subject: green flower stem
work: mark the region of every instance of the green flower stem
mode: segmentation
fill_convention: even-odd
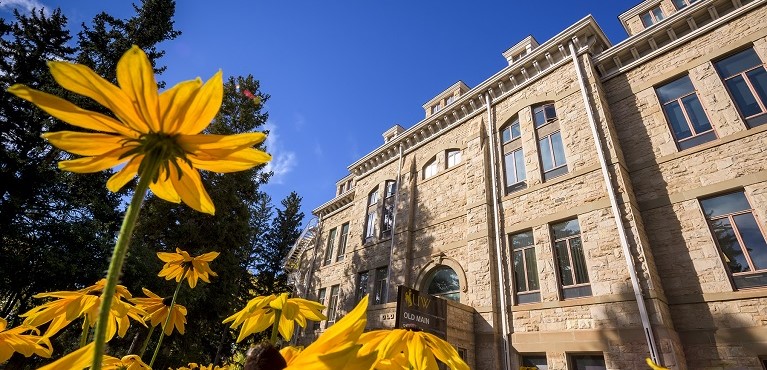
[[[147,335],[147,336],[143,342],[142,346],[138,355],[141,359],[142,358],[145,352],[150,340],[154,330],[156,326],[151,326]]]
[[[165,330],[170,321],[172,314],[172,310],[175,304],[181,286],[184,281],[184,278],[188,270],[189,269],[185,269],[179,282],[178,283],[172,299],[166,319],[163,324],[159,339],[151,360],[149,364],[150,369],[152,367],[158,354],[165,335]]]
[[[106,341],[105,340],[111,306],[118,280],[133,232],[144,198],[152,180],[153,174],[157,173],[160,164],[159,160],[148,163],[140,175],[138,184],[126,212],[112,255],[107,275],[99,311],[99,317],[96,326],[94,337],[94,355],[91,370],[101,370]]]
[[[278,328],[281,317],[281,310],[275,310],[275,320],[272,329],[270,338],[270,342],[271,344],[276,346],[277,342],[277,340]]]
[[[82,333],[80,338],[79,347],[80,348],[84,347],[87,342],[87,339],[90,332],[90,327],[89,322],[87,314],[84,318],[82,329]]]

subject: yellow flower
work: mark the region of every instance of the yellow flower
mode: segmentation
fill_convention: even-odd
[[[94,346],[95,342],[92,342],[77,350],[70,353],[56,361],[40,368],[37,370],[81,370],[91,366],[93,359]],[[139,356],[135,355],[129,355],[125,356],[120,359],[106,355],[103,356],[102,370],[152,370],[149,366],[142,362]]]
[[[286,347],[279,351],[288,365],[284,370],[333,370],[337,369],[354,370],[370,370],[376,361],[376,351],[362,355],[360,355],[361,344],[356,344],[366,325],[366,313],[368,305],[368,299],[366,295],[354,309],[319,336],[317,340],[302,350],[292,347]]]
[[[289,293],[283,293],[278,296],[273,295],[257,297],[248,302],[245,308],[224,320],[223,324],[232,321],[231,329],[242,325],[237,341],[241,341],[249,335],[263,331],[275,322],[276,309],[281,312],[278,327],[279,333],[287,340],[291,340],[295,323],[302,327],[306,327],[306,320],[319,321],[328,319],[320,312],[326,307],[316,302],[299,298],[288,298]]]
[[[157,252],[157,257],[165,263],[158,276],[170,280],[174,279],[179,283],[185,276],[191,289],[197,285],[198,278],[210,284],[209,276],[217,276],[217,274],[210,269],[209,264],[220,254],[217,252],[209,252],[196,257],[191,257],[188,252],[176,248],[176,253]]]
[[[225,173],[245,170],[272,159],[269,155],[252,147],[265,139],[265,134],[256,132],[233,135],[200,135],[214,118],[222,104],[223,90],[222,75],[220,71],[204,84],[198,79],[181,82],[169,90],[159,93],[150,61],[142,50],[135,45],[119,59],[116,71],[118,86],[112,84],[84,65],[52,61],[48,63],[51,73],[58,84],[70,91],[90,98],[112,111],[116,119],[96,112],[85,110],[61,98],[18,84],[9,87],[9,92],[36,105],[52,116],[70,124],[93,132],[66,131],[47,133],[42,136],[58,148],[83,157],[59,162],[59,169],[81,173],[96,172],[123,165],[107,182],[107,188],[115,193],[137,175],[151,177],[150,189],[160,198],[177,203],[181,201],[197,211],[213,214],[216,209],[203,185],[197,169]],[[154,173],[142,173],[147,169],[153,169]]]
[[[199,365],[195,363],[190,363],[189,362],[188,367],[180,367],[176,369],[179,370],[228,370],[230,366],[226,365],[222,366],[217,366],[212,364],[205,366],[207,365]]]
[[[146,312],[145,321],[150,321],[151,326],[156,326],[164,323],[169,314],[170,298],[162,298],[145,288],[141,288],[148,298],[136,298],[132,299],[138,308]],[[165,329],[165,335],[171,335],[175,327],[180,334],[185,334],[185,328],[187,309],[176,302],[173,307],[171,318],[168,325]]]
[[[650,358],[646,358],[646,362],[649,367],[653,370],[669,370],[668,368],[660,366],[654,363]]]
[[[52,346],[48,337],[44,337],[39,336],[39,330],[33,326],[23,325],[7,330],[7,321],[0,317],[0,364],[6,361],[12,356],[14,352],[18,352],[27,357],[33,354],[47,358],[51,356],[52,350]],[[31,331],[33,334],[23,334]]]
[[[33,297],[38,298],[44,298],[49,297],[58,299],[33,308],[20,316],[27,318],[23,321],[26,325],[37,326],[51,322],[43,336],[52,336],[76,319],[82,316],[86,317],[90,327],[94,327],[98,318],[98,314],[101,296],[106,280],[102,278],[98,283],[77,291],[61,291],[38,294]],[[108,341],[117,333],[121,338],[125,335],[130,325],[130,318],[143,323],[140,315],[145,312],[121,299],[131,299],[131,293],[123,285],[117,285],[115,293],[111,306],[106,335]]]
[[[363,333],[360,337],[359,341],[363,346],[359,353],[368,354],[377,351],[378,367],[401,369],[403,363],[405,369],[424,370],[438,369],[436,359],[444,363],[452,370],[469,370],[468,366],[460,357],[455,349],[447,342],[429,333],[408,329],[395,329],[393,330],[380,330]]]

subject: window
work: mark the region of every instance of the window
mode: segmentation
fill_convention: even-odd
[[[375,236],[375,229],[376,215],[375,211],[367,214],[365,239],[370,238],[371,238]]]
[[[533,235],[532,231],[521,232],[510,236],[510,241],[512,252],[513,266],[517,303],[522,304],[540,301],[539,281]]]
[[[522,147],[509,153],[506,153],[504,157],[504,163],[506,183],[506,189],[507,193],[524,187],[524,181],[526,178],[523,153]]]
[[[553,103],[547,103],[533,108],[533,115],[534,119],[535,127],[538,128],[544,125],[557,119],[555,108]]]
[[[368,206],[365,224],[365,239],[373,238],[376,234],[376,224],[378,208],[378,186],[369,193],[368,198]]]
[[[427,293],[439,297],[455,301],[460,301],[460,284],[458,276],[452,268],[443,265],[434,269],[427,285]]]
[[[369,272],[367,271],[362,272],[358,273],[357,278],[357,284],[356,301],[358,302],[367,294],[368,290],[368,282]]]
[[[606,370],[607,368],[605,364],[604,357],[601,355],[571,355],[570,358],[571,365],[572,366],[568,367],[574,370]]]
[[[439,104],[437,104],[431,107],[431,113],[432,115],[435,114],[441,110],[441,105]]]
[[[335,322],[338,311],[339,289],[339,285],[332,285],[330,292],[330,299],[328,305],[328,313],[327,315],[328,319],[327,321],[329,325]]]
[[[723,80],[740,113],[744,118],[749,127],[753,127],[767,123],[767,71],[752,47],[715,63],[716,68]]]
[[[663,108],[667,120],[671,126],[678,148],[682,150],[716,139],[716,135],[698,99],[697,94],[688,76],[685,76],[657,88],[656,91]]]
[[[373,304],[381,304],[386,303],[387,299],[386,294],[387,289],[388,271],[388,266],[384,266],[376,269],[375,272],[374,300]]]
[[[545,354],[538,355],[521,355],[521,368],[519,369],[530,370],[534,369],[541,370],[548,370],[547,359]]]
[[[561,131],[557,131],[540,139],[539,140],[539,151],[541,158],[544,177],[544,180],[548,180],[557,176],[567,173],[568,169],[567,169],[563,143],[561,137]]]
[[[453,167],[461,162],[461,151],[457,149],[453,150],[449,150],[446,152],[446,156],[447,168],[449,168]]]
[[[349,224],[348,222],[341,226],[341,232],[339,244],[338,249],[336,256],[336,261],[342,261],[345,256],[345,250],[348,238]]]
[[[333,246],[335,245],[335,240],[337,229],[338,228],[334,228],[330,230],[327,242],[324,261],[324,265],[329,265],[332,261]]]
[[[318,302],[323,305],[325,305],[326,292],[326,288],[322,288],[318,290]],[[319,330],[320,328],[320,323],[321,322],[318,321],[314,322],[314,330]]]
[[[520,137],[521,133],[520,126],[518,118],[517,118],[508,126],[501,131],[502,143],[506,143],[519,137]]]
[[[752,209],[743,191],[741,191],[702,200],[700,202],[714,237],[733,280],[734,284],[737,288],[747,288],[767,285],[767,244],[764,233],[760,228]]]
[[[555,256],[559,274],[562,296],[565,299],[592,295],[589,283],[589,278],[581,241],[580,232],[580,228],[577,219],[566,221],[551,226],[554,242]]]
[[[452,95],[448,97],[447,97],[445,105],[448,105],[452,103],[455,99],[456,98]]]
[[[426,179],[436,175],[437,171],[437,166],[436,157],[430,160],[424,167],[423,174],[423,178]]]
[[[386,202],[383,209],[382,230],[382,236],[386,237],[390,235],[393,226],[394,208],[393,202]]]
[[[672,0],[672,1],[675,6],[677,10],[679,10],[693,3],[698,0]]]
[[[647,28],[659,22],[665,18],[660,6],[656,6],[640,15],[641,20],[645,28]]]
[[[397,185],[396,181],[392,180],[388,180],[385,184],[385,198],[388,198],[394,196],[396,192]]]

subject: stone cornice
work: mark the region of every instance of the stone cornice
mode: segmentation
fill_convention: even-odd
[[[437,113],[421,121],[389,142],[384,144],[350,165],[348,170],[357,177],[362,176],[396,159],[399,153],[399,145],[403,145],[403,152],[409,152],[480,112],[484,111],[484,94],[489,94],[493,99],[518,91],[551,71],[569,58],[567,43],[573,41],[579,50],[588,43],[592,52],[598,53],[611,46],[609,41],[591,15],[588,15],[536,48],[529,54],[498,72],[464,94],[449,106]]]
[[[623,73],[665,52],[702,35],[743,14],[765,4],[767,0],[754,0],[743,6],[740,0],[700,0],[684,8],[649,28],[628,38],[620,43],[594,57],[594,62],[603,81]],[[718,10],[724,8],[728,4],[733,7],[725,14],[720,14]]]
[[[352,203],[354,199],[355,190],[353,187],[352,189],[341,194],[337,196],[333,199],[323,204],[312,210],[312,214],[319,216],[320,215],[326,215],[331,213],[339,209]],[[344,178],[351,177],[348,176]]]

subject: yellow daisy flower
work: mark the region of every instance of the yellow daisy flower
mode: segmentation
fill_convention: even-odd
[[[95,327],[98,316],[101,296],[106,280],[102,278],[98,283],[77,291],[61,291],[37,294],[34,298],[58,298],[58,299],[33,308],[20,316],[26,318],[24,324],[36,327],[51,322],[43,336],[52,336],[78,318],[82,316],[86,317],[90,327]],[[141,316],[145,312],[122,299],[132,299],[130,292],[123,285],[117,285],[114,298],[112,302],[107,326],[106,337],[108,341],[117,333],[121,338],[125,335],[130,325],[130,318],[143,323]]]
[[[20,353],[26,357],[36,354],[36,355],[47,358],[51,356],[52,350],[52,346],[48,337],[44,337],[39,336],[39,330],[33,326],[23,325],[7,330],[7,320],[0,318],[0,364],[4,363],[16,352]],[[30,332],[34,334],[24,334]]]
[[[337,369],[356,370],[371,370],[376,361],[376,351],[362,354],[361,347],[357,342],[366,326],[366,313],[368,305],[368,299],[366,295],[354,309],[328,329],[311,344],[303,350],[293,347],[286,347],[279,351],[288,365],[284,370],[333,370]]]
[[[70,353],[56,361],[40,368],[37,370],[81,370],[92,366],[95,342],[92,342],[77,350]],[[120,359],[106,355],[103,355],[102,370],[152,370],[149,366],[142,362],[139,356],[135,355],[129,355],[125,356]]]
[[[438,370],[437,359],[445,364],[452,370],[469,370],[468,366],[460,357],[455,349],[447,342],[431,334],[415,329],[395,329],[393,330],[378,330],[364,333],[360,336],[359,343],[363,344],[360,354],[368,354],[377,351],[378,365],[383,368],[400,368],[403,363],[407,365],[404,369],[423,370]],[[399,356],[404,356],[407,360],[406,362]]]
[[[649,367],[653,370],[669,370],[668,368],[660,366],[654,363],[651,358],[646,358],[646,362]]]
[[[169,314],[169,310],[171,302],[171,298],[163,298],[155,294],[146,288],[142,289],[147,298],[133,298],[132,300],[138,308],[146,312],[144,320],[149,322],[154,327],[164,323]],[[183,306],[176,303],[173,307],[171,318],[164,332],[167,336],[171,335],[175,327],[180,334],[185,334],[185,328],[187,309]]]
[[[178,283],[185,277],[189,285],[193,289],[196,285],[199,278],[207,283],[210,283],[209,276],[217,276],[217,274],[210,269],[209,264],[220,254],[217,252],[208,252],[196,257],[191,257],[188,252],[176,248],[176,253],[161,252],[157,252],[157,257],[165,263],[158,276],[170,280],[175,279]]]
[[[252,147],[265,139],[265,134],[256,132],[233,135],[204,135],[200,134],[213,120],[222,103],[223,91],[222,72],[218,72],[204,84],[198,79],[183,82],[159,94],[152,66],[145,53],[135,45],[119,59],[116,71],[118,86],[112,84],[84,65],[53,61],[48,63],[50,71],[57,83],[67,90],[92,99],[110,110],[116,118],[83,109],[61,98],[18,84],[11,86],[7,91],[34,104],[52,116],[70,124],[93,132],[66,131],[46,133],[42,136],[58,148],[83,157],[59,162],[59,169],[81,173],[96,172],[123,165],[107,182],[107,188],[115,193],[136,175],[151,176],[150,188],[159,198],[176,203],[183,202],[197,211],[214,214],[215,208],[202,183],[198,169],[223,173],[246,170],[270,160],[271,156]]]
[[[263,331],[274,323],[277,309],[281,312],[278,325],[278,331],[285,340],[291,340],[295,323],[302,327],[306,327],[307,320],[320,321],[328,318],[320,312],[326,307],[316,302],[299,298],[289,298],[289,293],[283,293],[278,296],[274,295],[257,297],[248,302],[245,308],[224,320],[223,323],[232,322],[231,329],[242,325],[237,341],[241,341],[249,335]]]

